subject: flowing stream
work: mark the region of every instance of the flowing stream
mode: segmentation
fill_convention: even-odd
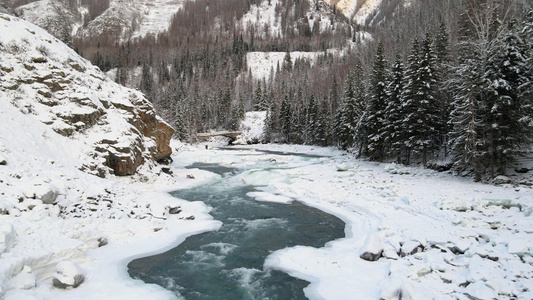
[[[289,204],[283,204],[257,201],[247,193],[257,191],[255,186],[243,184],[242,181],[231,179],[241,172],[252,172],[248,169],[235,169],[216,164],[196,163],[189,167],[202,169],[221,174],[221,178],[195,188],[175,191],[172,195],[179,198],[194,201],[202,201],[212,208],[211,215],[224,224],[219,230],[189,237],[174,249],[158,255],[134,260],[128,265],[130,277],[157,284],[176,293],[178,297],[188,299],[306,299],[303,290],[309,283],[290,276],[282,272],[263,268],[264,261],[268,255],[277,250],[298,245],[317,247],[323,247],[327,242],[344,237],[345,223],[335,217],[296,201]],[[274,162],[274,167],[283,167]]]

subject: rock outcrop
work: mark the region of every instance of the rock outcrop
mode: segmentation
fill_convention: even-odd
[[[83,273],[77,264],[71,261],[63,261],[58,263],[53,277],[52,284],[55,288],[65,289],[69,287],[75,288],[84,282],[85,278]]]
[[[0,91],[6,94],[9,102],[25,114],[32,115],[59,134],[87,144],[85,155],[90,159],[84,159],[83,164],[77,167],[87,172],[103,177],[110,173],[117,175],[132,175],[144,163],[158,161],[170,156],[172,151],[169,145],[174,130],[157,115],[151,104],[140,92],[120,86],[107,78],[97,67],[93,66],[56,38],[34,25],[17,18],[4,14],[0,14],[0,30],[4,36],[0,45]]]

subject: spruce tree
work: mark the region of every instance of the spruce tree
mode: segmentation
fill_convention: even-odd
[[[441,140],[440,143],[443,146],[444,154],[446,157],[448,153],[447,145],[448,141],[448,134],[452,129],[448,123],[450,115],[450,102],[452,98],[449,90],[446,85],[446,83],[452,73],[450,70],[451,63],[450,52],[450,44],[448,30],[444,22],[441,22],[438,33],[436,35],[435,42],[436,68],[437,92],[436,96],[437,100],[437,105],[439,113],[439,132]]]
[[[354,97],[355,93],[354,88],[354,75],[351,71],[345,80],[343,101],[341,105],[338,110],[335,120],[335,134],[337,142],[340,148],[345,150],[352,146],[354,142],[356,123],[357,122],[356,118],[354,102]]]
[[[444,125],[439,123],[440,118],[437,109],[436,92],[437,90],[435,68],[436,63],[431,40],[427,35],[421,48],[416,38],[413,43],[413,47],[408,59],[409,63],[408,69],[406,73],[406,84],[403,96],[404,102],[405,121],[403,125],[406,136],[405,144],[407,151],[407,162],[409,162],[411,150],[420,155],[424,167],[426,167],[429,152],[438,150],[439,140],[439,128]]]
[[[398,54],[391,70],[391,77],[387,89],[388,101],[385,112],[385,117],[387,121],[385,128],[386,136],[385,141],[390,153],[396,156],[398,164],[402,162],[402,155],[403,145],[405,138],[405,134],[402,128],[404,119],[403,110],[402,108],[403,102],[402,94],[404,89],[404,67],[402,57]]]
[[[414,38],[412,48],[407,60],[408,65],[405,74],[405,78],[404,82],[405,84],[402,95],[403,102],[402,106],[404,118],[401,129],[405,135],[404,145],[405,155],[405,163],[410,165],[411,156],[411,152],[414,147],[413,137],[416,133],[418,120],[416,115],[418,107],[418,97],[417,93],[419,89],[420,80],[419,82],[420,56],[420,45],[417,38]]]
[[[488,121],[491,123],[490,129],[491,145],[490,154],[491,168],[495,167],[498,174],[505,174],[507,168],[516,158],[522,145],[531,136],[528,124],[521,123],[524,117],[528,118],[530,111],[526,108],[528,100],[520,98],[520,87],[524,83],[531,81],[526,72],[526,54],[524,46],[514,22],[510,22],[508,27],[503,28],[502,38],[494,41],[493,46],[489,49],[487,69],[485,73],[488,92],[487,99],[490,111],[490,117]],[[492,168],[491,175],[495,175]]]
[[[147,97],[150,100],[154,100],[152,99],[153,85],[153,79],[149,65],[145,63],[144,65],[143,63],[142,69],[141,80],[139,89],[144,93],[145,93]]]
[[[285,95],[282,102],[281,101],[281,106],[279,116],[280,127],[282,135],[285,141],[285,142],[290,143],[290,138],[292,131],[292,115],[291,106],[287,95]]]
[[[318,115],[318,108],[315,100],[313,95],[310,95],[307,105],[305,115],[305,124],[303,133],[304,137],[304,143],[309,144],[315,144],[318,139],[317,136],[317,131],[319,122]]]
[[[372,160],[382,161],[385,157],[385,131],[386,125],[385,112],[387,101],[387,80],[388,76],[387,63],[384,56],[383,44],[380,42],[378,45],[372,70],[367,109],[366,107],[365,117],[363,121],[366,129],[366,134],[368,139],[367,150],[368,157]]]

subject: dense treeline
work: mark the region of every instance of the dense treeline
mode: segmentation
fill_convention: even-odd
[[[198,0],[186,2],[181,10],[174,16],[168,32],[120,43],[110,36],[84,37],[75,39],[75,46],[79,53],[90,59],[104,71],[114,69],[117,82],[140,89],[147,94],[162,115],[177,127],[179,136],[188,139],[194,138],[196,132],[213,128],[229,128],[237,126],[238,122],[235,117],[242,116],[245,111],[257,108],[252,97],[257,89],[270,90],[268,97],[276,97],[281,91],[273,91],[273,80],[258,81],[249,74],[245,55],[252,51],[321,51],[325,49],[342,48],[350,42],[353,31],[351,26],[344,17],[334,14],[333,9],[322,3],[310,8],[310,2],[305,0],[270,1],[266,0],[234,0],[220,1]],[[308,89],[297,75],[311,72],[310,63],[295,59],[291,67],[279,72],[278,79],[287,77],[291,84],[287,88],[293,89],[297,84],[301,90]],[[264,23],[242,18],[255,5],[271,6],[277,14]],[[330,88],[330,81],[317,74],[311,76],[316,83],[314,89],[327,94]],[[338,72],[328,70],[334,58],[330,57],[321,64],[326,73]],[[324,15],[330,20],[320,23]],[[335,62],[342,69],[349,68]],[[276,74],[278,70],[272,69],[272,75]]]
[[[322,145],[335,145],[375,161],[395,161],[406,164],[419,163],[426,167],[442,161],[451,162],[458,173],[475,175],[476,180],[503,174],[530,141],[531,132],[532,18],[526,3],[491,0],[418,1],[404,7],[401,1],[383,1],[383,9],[369,17],[364,24],[352,24],[321,1],[228,0],[224,1],[197,0],[187,2],[174,17],[168,32],[118,44],[113,38],[104,36],[74,41],[78,50],[105,71],[113,69],[117,82],[140,89],[151,99],[158,110],[176,129],[178,138],[192,140],[197,132],[212,129],[236,129],[246,110],[267,110],[266,137],[268,141]],[[283,62],[272,67],[269,78],[256,80],[248,70],[246,54],[253,51],[276,51],[286,53]],[[246,20],[242,18],[257,5],[273,5],[278,23]],[[291,51],[310,51],[319,53],[314,60],[291,56]],[[373,39],[366,38],[363,29],[372,33]],[[320,16],[330,18],[326,26]]]
[[[438,33],[427,32],[421,41],[416,37],[412,40],[409,54],[404,60],[400,52],[392,65],[384,57],[383,43],[378,44],[370,76],[366,97],[360,98],[363,104],[351,99],[356,90],[346,90],[345,99],[339,115],[356,115],[345,120],[338,118],[336,138],[342,147],[358,146],[358,154],[377,161],[393,159],[406,164],[418,160],[426,167],[429,161],[435,161],[449,155],[453,168],[460,174],[474,174],[476,181],[505,173],[526,146],[530,145],[533,126],[532,117],[532,105],[533,57],[532,40],[533,12],[530,7],[528,12],[518,5],[495,1],[471,1],[464,3],[465,13],[460,17],[459,28],[462,33],[452,45],[447,27],[442,22]],[[365,106],[363,113],[352,107]],[[346,131],[350,131],[349,140],[345,139]],[[450,55],[452,49],[456,55]]]

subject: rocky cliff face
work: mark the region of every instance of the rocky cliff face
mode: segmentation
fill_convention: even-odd
[[[79,56],[71,49],[54,37],[35,25],[5,14],[0,14],[0,91],[5,95],[0,101],[7,101],[24,113],[33,116],[57,133],[84,144],[83,153],[79,153],[80,161],[79,169],[103,177],[110,173],[117,175],[133,175],[140,165],[169,157],[171,153],[169,142],[174,130],[160,118],[156,114],[151,104],[140,92],[123,87],[107,79],[101,71]]]

